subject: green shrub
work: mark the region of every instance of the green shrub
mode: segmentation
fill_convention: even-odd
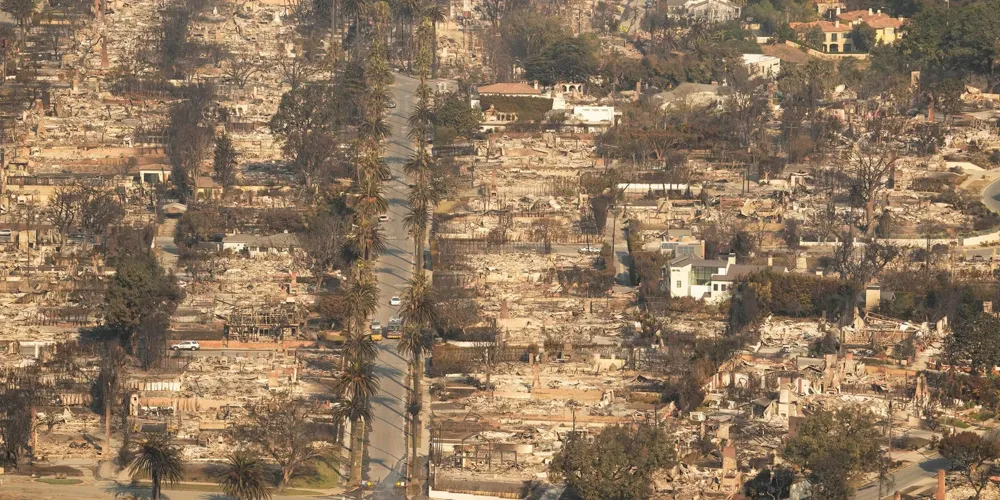
[[[508,113],[512,112],[517,114],[517,121],[541,121],[546,113],[551,110],[553,101],[551,99],[535,97],[509,96],[481,96],[480,101],[480,106],[483,111],[488,110],[492,105],[496,111]]]

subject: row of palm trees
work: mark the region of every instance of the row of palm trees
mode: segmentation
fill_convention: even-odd
[[[400,316],[403,321],[403,335],[397,347],[409,360],[410,387],[407,408],[409,420],[410,452],[408,470],[412,476],[417,467],[417,447],[421,431],[420,416],[422,408],[421,380],[423,372],[423,356],[430,346],[431,337],[430,330],[437,322],[438,316],[432,285],[424,272],[424,244],[429,226],[432,207],[439,202],[443,193],[434,160],[427,147],[427,141],[433,127],[432,92],[426,81],[434,59],[436,34],[433,28],[437,20],[429,14],[418,25],[416,34],[415,69],[420,81],[416,91],[417,103],[409,117],[410,137],[416,144],[415,153],[404,166],[404,170],[411,180],[411,188],[408,196],[409,208],[404,217],[403,222],[414,242],[414,257],[415,271],[401,298]]]
[[[133,452],[128,467],[129,474],[150,478],[152,485],[151,500],[159,500],[162,496],[163,483],[173,484],[181,480],[184,468],[180,448],[172,443],[172,436],[167,433],[149,434],[139,443]],[[271,485],[264,462],[244,449],[231,453],[216,472],[215,477],[223,493],[238,500],[267,500],[271,498]]]
[[[430,21],[433,38],[431,39],[432,47],[430,66],[432,74],[436,76],[437,68],[436,45],[436,25],[446,19],[446,11],[438,0],[393,0],[385,4],[388,8],[388,19],[391,19],[394,29],[386,31],[384,40],[397,48],[395,52],[405,59],[408,68],[413,67],[418,50],[419,27],[426,21]],[[345,22],[353,25],[356,31],[374,3],[372,0],[334,0],[331,10],[331,23],[334,27],[343,26]]]
[[[383,159],[384,153],[383,142],[391,135],[384,111],[390,99],[388,88],[392,78],[388,60],[387,33],[391,10],[386,1],[346,3],[347,11],[355,16],[355,26],[362,29],[354,43],[351,63],[360,70],[365,86],[356,96],[355,106],[359,115],[353,149],[355,157],[354,226],[350,246],[355,258],[348,274],[345,293],[346,339],[343,352],[341,370],[331,388],[340,398],[334,418],[350,423],[350,483],[357,486],[362,479],[366,427],[373,418],[371,402],[380,389],[379,378],[375,372],[376,346],[367,331],[368,321],[378,308],[379,292],[374,264],[386,248],[378,217],[388,211],[388,203],[382,192],[383,182],[392,175]]]
[[[372,3],[353,0],[342,5],[345,13],[355,16],[355,26],[364,28],[351,52],[364,77],[365,86],[356,104],[360,116],[354,148],[356,169],[355,173],[357,201],[354,206],[355,221],[351,249],[356,259],[347,280],[345,294],[345,327],[347,334],[340,373],[331,388],[342,398],[335,416],[351,423],[351,484],[361,482],[365,428],[372,418],[371,400],[379,391],[379,380],[375,372],[376,347],[367,333],[368,322],[379,306],[379,292],[373,264],[387,248],[377,218],[388,210],[388,204],[382,194],[382,183],[391,176],[383,157],[383,142],[391,133],[384,113],[389,100],[387,87],[392,79],[388,60],[389,20],[396,19],[398,32],[401,8],[405,15],[413,61],[421,82],[417,92],[418,103],[409,121],[410,135],[417,143],[417,151],[403,169],[413,182],[408,198],[410,208],[403,221],[415,244],[416,273],[402,294],[401,315],[405,329],[397,349],[409,358],[411,387],[406,410],[410,416],[411,458],[410,472],[414,470],[418,435],[419,431],[421,362],[431,337],[425,331],[438,320],[430,283],[423,272],[421,263],[431,207],[441,198],[439,183],[434,182],[435,166],[426,146],[432,125],[431,92],[426,80],[435,62],[435,24],[444,18],[437,3],[424,5],[415,0],[404,0],[391,5],[383,1]]]

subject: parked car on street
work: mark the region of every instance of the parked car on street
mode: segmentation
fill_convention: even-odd
[[[196,351],[200,349],[200,344],[195,341],[184,341],[177,344],[172,345],[171,349],[176,351],[181,350],[185,350]]]

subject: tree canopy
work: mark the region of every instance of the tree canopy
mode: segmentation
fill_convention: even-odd
[[[643,426],[633,431],[626,427],[613,426],[604,428],[592,441],[584,435],[573,435],[569,437],[563,448],[553,459],[549,471],[554,480],[564,480],[572,491],[584,500],[623,500],[649,497],[652,492],[652,475],[655,471],[671,466],[675,459],[673,448],[666,433],[658,428]]]
[[[173,277],[165,274],[155,257],[147,253],[126,254],[118,258],[115,267],[115,276],[110,282],[106,291],[103,310],[106,323],[119,334],[123,347],[134,355],[139,346],[138,337],[145,333],[152,333],[151,328],[163,326],[160,318],[165,314],[168,318],[183,297],[183,293],[177,285]]]
[[[875,416],[864,408],[842,408],[834,410],[821,409],[809,416],[799,425],[795,436],[788,441],[783,452],[786,460],[807,470],[815,489],[814,494],[821,493],[823,498],[849,498],[853,491],[850,481],[862,473],[878,470],[885,458],[880,445],[880,433]]]

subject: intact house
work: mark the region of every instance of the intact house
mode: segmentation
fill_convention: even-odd
[[[744,276],[767,269],[777,272],[787,272],[783,266],[767,266],[736,264],[735,255],[731,255],[725,260],[710,260],[695,258],[691,256],[679,256],[670,260],[664,270],[670,286],[671,297],[688,297],[711,302],[719,302],[729,297],[734,283]]]
[[[709,22],[727,22],[740,18],[741,6],[727,0],[666,0],[667,12],[674,17],[688,17]]]
[[[894,18],[887,15],[878,10],[840,12],[838,7],[833,21],[819,21],[790,23],[789,26],[799,34],[804,34],[817,27],[823,32],[824,38],[822,50],[828,53],[850,53],[855,51],[856,47],[851,35],[852,28],[857,25],[866,24],[875,30],[875,43],[892,44],[901,37],[900,28],[906,23],[906,19],[901,17]]]
[[[604,132],[618,124],[622,115],[622,111],[616,111],[613,106],[574,106],[571,113],[564,114],[565,118],[561,125],[561,129],[565,131],[571,130],[578,133],[595,133]]]
[[[867,9],[869,10],[859,10],[844,12],[837,12],[837,18],[842,22],[846,22],[854,25],[862,23],[866,24],[875,30],[875,40],[877,44],[880,43],[889,45],[892,44],[901,37],[901,29],[907,20],[902,17],[892,17],[880,10]]]
[[[140,184],[164,184],[170,180],[172,173],[171,167],[164,165],[158,165],[156,166],[150,166],[138,169]]]
[[[226,236],[222,242],[222,249],[240,253],[244,253],[253,258],[269,255],[285,255],[290,253],[299,246],[298,238],[295,234],[282,233],[273,235],[236,234]]]
[[[849,53],[853,51],[853,43],[851,39],[852,25],[845,23],[841,23],[839,19],[834,21],[823,21],[801,22],[790,23],[789,26],[798,33],[802,35],[818,27],[823,34],[824,38],[821,51],[829,53]]]
[[[530,85],[525,83],[499,83],[478,87],[471,101],[471,106],[480,108],[483,112],[480,128],[483,132],[503,131],[509,124],[520,121],[546,122],[561,129],[582,133],[603,132],[616,125],[623,114],[612,106],[569,105],[566,101],[567,97],[579,97],[583,91],[583,84],[575,83],[560,83],[551,88],[541,89],[537,81]]]
[[[200,176],[195,178],[195,199],[203,201],[218,200],[222,198],[223,191],[223,187],[208,176]]]
[[[762,54],[742,54],[743,63],[748,69],[750,76],[767,78],[772,79],[777,77],[780,71],[780,59],[776,57]]]
[[[491,132],[505,129],[510,124],[521,118],[528,119],[541,119],[546,112],[552,109],[550,96],[545,94],[539,87],[537,81],[530,85],[523,83],[499,83],[478,87],[471,101],[472,106],[482,109],[483,115],[480,126],[481,132]],[[536,106],[526,104],[533,103],[534,99],[545,99],[549,101],[549,106],[540,105]],[[540,116],[520,116],[529,108],[533,111],[541,111]]]

